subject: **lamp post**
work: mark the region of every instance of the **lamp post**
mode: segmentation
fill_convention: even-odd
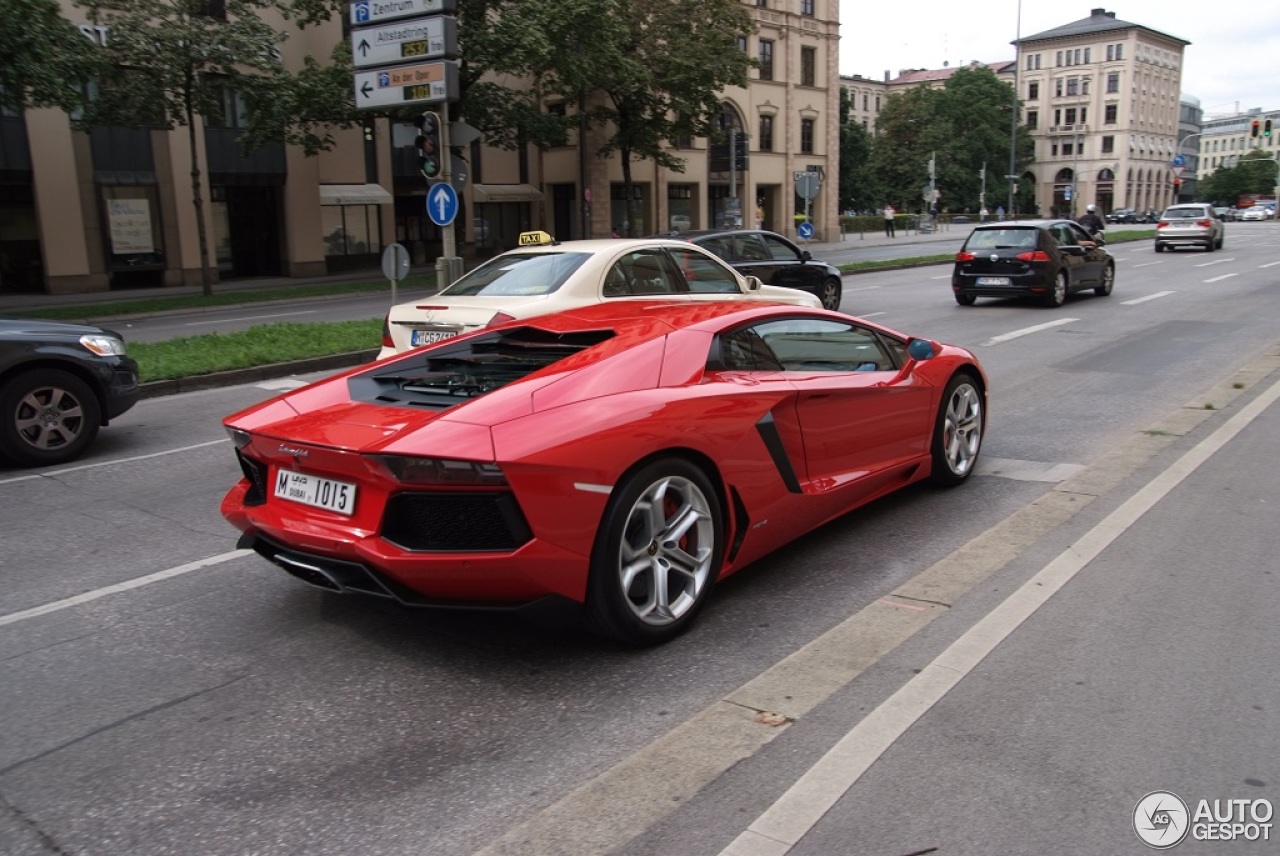
[[[1021,60],[1020,29],[1021,7],[1021,0],[1018,0],[1017,8],[1015,48],[1015,63],[1012,93],[1012,101],[1010,135],[1010,149],[1009,168],[1007,176],[1008,182],[1008,195],[1007,216],[1016,219],[1015,194],[1017,175],[1017,157],[1016,153],[1018,118],[1019,92],[1019,71]]]

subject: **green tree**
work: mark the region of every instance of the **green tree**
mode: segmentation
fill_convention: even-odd
[[[935,159],[936,187],[941,192],[940,204],[955,212],[979,210],[982,185],[981,169],[986,163],[988,207],[994,208],[1008,188],[1003,179],[996,181],[991,177],[1007,175],[1010,162],[1010,132],[1013,95],[1009,86],[984,67],[957,69],[941,90],[922,85],[889,96],[877,121],[878,131],[872,145],[871,172],[886,197],[903,211],[923,207],[922,191],[929,181],[928,163],[932,155]],[[1033,161],[1033,145],[1026,127],[1019,125],[1015,133],[1016,157],[1014,174],[1019,174]]]
[[[1277,162],[1263,151],[1254,150],[1241,157],[1233,166],[1220,168],[1199,181],[1197,195],[1202,199],[1215,201],[1223,205],[1236,206],[1242,196],[1253,194],[1273,194],[1277,181]]]
[[[309,57],[297,75],[284,69],[278,48],[290,34],[264,20],[264,13],[287,21],[294,11],[289,0],[229,0],[217,5],[199,0],[78,0],[92,23],[105,25],[111,33],[102,52],[98,95],[85,106],[82,126],[114,125],[171,129],[185,126],[192,155],[191,182],[199,245],[203,294],[212,294],[212,271],[201,192],[201,164],[197,142],[197,118],[224,117],[234,95],[246,104],[240,143],[250,150],[270,141],[300,145],[311,154],[333,145],[323,122],[341,125],[353,123],[350,59],[339,46],[325,64]]]
[[[60,107],[70,112],[83,104],[83,85],[96,74],[98,49],[82,32],[61,15],[58,0],[5,0],[4,11],[0,16],[0,106],[18,111],[33,107]]]
[[[849,114],[851,105],[848,88],[842,87],[840,93],[840,150],[839,205],[842,210],[854,209],[859,210],[876,208],[879,196],[869,169],[869,162],[872,142],[870,134],[860,123],[849,121]]]

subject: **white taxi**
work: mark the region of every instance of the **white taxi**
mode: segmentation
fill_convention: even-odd
[[[709,252],[685,241],[660,238],[589,240],[558,242],[542,231],[521,233],[518,248],[490,259],[433,296],[393,306],[385,319],[380,359],[487,326],[611,300],[670,298],[674,300],[764,300],[821,308],[821,302],[814,295],[795,289],[765,285],[756,277],[742,275]]]

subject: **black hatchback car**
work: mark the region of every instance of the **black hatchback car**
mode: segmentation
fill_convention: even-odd
[[[1116,268],[1113,258],[1073,220],[1027,220],[999,222],[975,227],[956,257],[951,285],[958,304],[972,306],[978,297],[1035,297],[1048,306],[1061,306],[1070,292],[1091,289],[1099,296],[1111,295]]]
[[[842,272],[833,265],[814,259],[808,250],[803,250],[782,235],[764,230],[741,229],[681,232],[664,237],[687,240],[710,251],[743,274],[755,276],[766,284],[802,290],[817,296],[827,310],[837,310],[840,306],[843,287]]]
[[[0,319],[0,457],[20,466],[37,466],[63,463],[81,454],[110,420],[124,413],[137,402],[140,392],[137,362],[127,355],[123,338],[113,331],[93,326],[34,320]]]

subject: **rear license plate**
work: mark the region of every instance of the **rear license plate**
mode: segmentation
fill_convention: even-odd
[[[1008,277],[979,277],[977,280],[977,285],[982,286],[1008,286],[1012,283]]]
[[[457,331],[440,331],[412,330],[411,343],[414,347],[435,343],[457,335]]]
[[[274,493],[276,497],[336,512],[348,516],[353,514],[356,495],[356,485],[282,469],[277,474]]]

